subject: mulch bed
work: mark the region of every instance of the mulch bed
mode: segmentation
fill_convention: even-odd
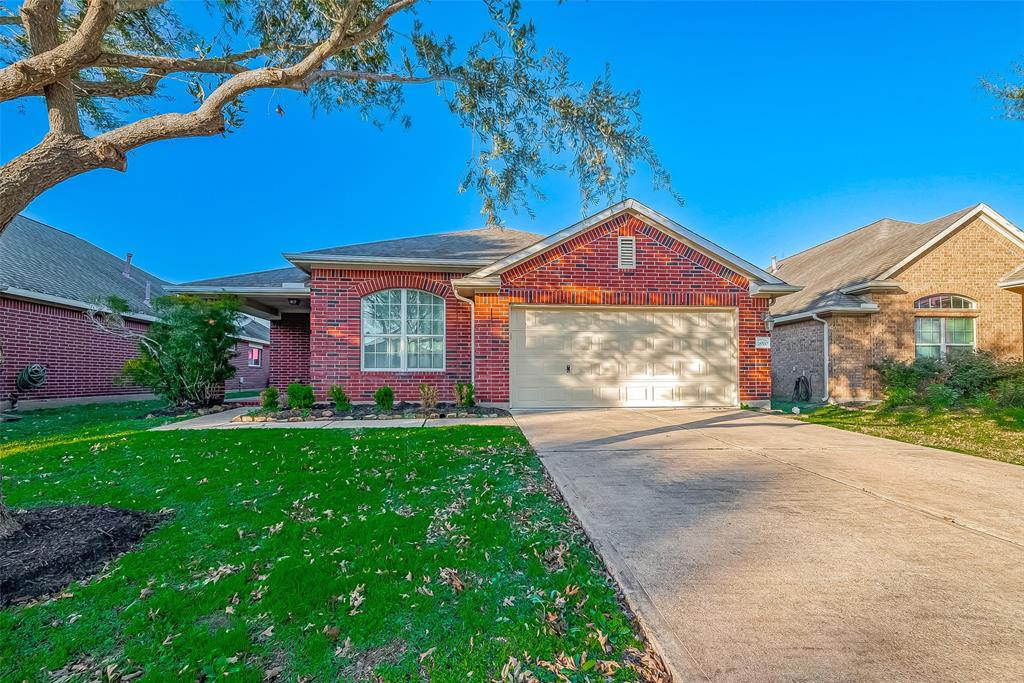
[[[357,404],[347,411],[337,411],[332,403],[316,403],[311,410],[281,410],[272,412],[260,411],[252,413],[260,421],[266,420],[279,421],[296,421],[352,419],[356,420],[375,419],[428,418],[481,417],[502,417],[510,415],[509,411],[497,408],[478,406],[466,407],[448,403],[441,403],[429,410],[425,410],[420,404],[403,401],[395,404],[390,411],[382,411],[374,404]],[[251,421],[251,417],[247,415],[234,417],[235,422]]]
[[[130,550],[155,526],[169,516],[103,506],[75,506],[31,508],[14,514],[22,530],[0,541],[0,606],[28,601],[56,593],[73,581],[86,578],[100,571],[107,562]]]

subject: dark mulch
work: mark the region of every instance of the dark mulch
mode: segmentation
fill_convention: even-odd
[[[458,414],[509,416],[509,411],[497,408],[479,406],[465,407],[449,403],[440,403],[433,409],[425,410],[419,403],[403,402],[395,403],[390,411],[381,410],[374,404],[357,404],[347,411],[338,411],[332,403],[318,403],[308,410],[282,410],[271,412],[260,411],[262,415],[278,420],[296,417],[305,419],[353,417],[355,419],[364,419],[369,416],[410,417],[425,417],[435,415],[440,418],[453,417]]]
[[[226,406],[223,404],[215,404],[207,406],[203,406],[198,404],[188,404],[180,406],[172,406],[159,409],[146,414],[144,418],[163,417],[178,417],[194,413],[198,415],[202,415],[219,412],[236,406]]]
[[[104,506],[35,507],[15,514],[22,530],[0,541],[0,606],[31,600],[58,592],[71,582],[89,577],[102,569],[105,563],[131,549],[157,524],[168,516]]]

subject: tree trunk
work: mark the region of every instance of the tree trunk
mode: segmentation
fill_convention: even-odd
[[[49,134],[35,147],[16,157],[0,168],[0,232],[38,195],[59,183],[85,172],[100,168],[110,168],[123,171],[126,167],[126,158],[124,152],[112,145],[79,135],[59,136]]]

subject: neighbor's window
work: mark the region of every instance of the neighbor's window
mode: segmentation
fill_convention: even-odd
[[[919,309],[972,309],[976,308],[976,302],[966,297],[958,295],[942,294],[924,297],[915,301],[914,308]]]
[[[248,367],[262,367],[262,362],[263,348],[250,346],[248,350]]]
[[[367,370],[444,370],[445,332],[445,314],[444,299],[424,291],[412,289],[391,289],[373,293],[362,298],[362,369]]]
[[[975,322],[974,318],[918,317],[915,321],[916,356],[920,358],[945,358],[951,353],[973,350],[975,346]]]

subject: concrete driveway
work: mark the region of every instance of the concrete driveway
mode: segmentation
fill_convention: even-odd
[[[516,413],[516,418],[679,677],[684,680],[831,681],[1024,681],[1024,467],[894,442],[764,414],[736,410],[612,409],[608,410]]]

